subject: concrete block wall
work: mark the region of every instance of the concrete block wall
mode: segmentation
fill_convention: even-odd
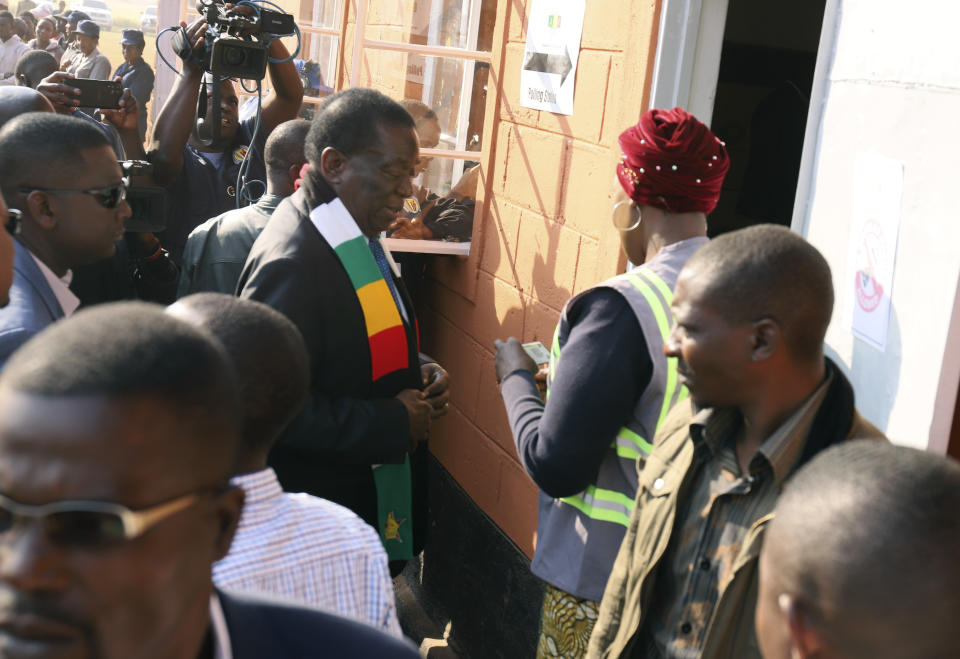
[[[491,84],[496,86],[495,116],[488,116],[492,152],[482,177],[483,191],[470,259],[437,258],[433,264],[421,322],[423,348],[446,366],[453,378],[451,414],[433,424],[430,449],[476,503],[529,556],[535,545],[537,489],[519,464],[494,375],[493,340],[513,335],[524,341],[538,340],[549,345],[563,304],[572,295],[622,270],[625,262],[609,220],[615,165],[620,154],[615,138],[644,111],[652,66],[659,4],[652,0],[590,0],[587,4],[575,86],[574,115],[566,116],[519,107],[520,77],[531,0],[504,0],[497,19],[504,22],[494,49]]]

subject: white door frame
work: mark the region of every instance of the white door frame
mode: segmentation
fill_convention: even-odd
[[[662,0],[661,13],[650,101],[650,108],[669,108],[681,106],[709,126],[711,120],[718,78],[728,0]]]

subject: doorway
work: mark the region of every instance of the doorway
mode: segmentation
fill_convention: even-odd
[[[709,217],[710,236],[766,221],[791,226],[806,127],[807,116],[826,4],[826,0],[809,0],[773,3],[766,0],[663,0],[651,107],[683,106],[711,127],[725,142],[732,161],[717,208]]]

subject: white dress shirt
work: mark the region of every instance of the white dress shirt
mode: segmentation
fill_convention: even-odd
[[[267,469],[235,477],[230,481],[244,490],[246,495],[243,512],[229,554],[213,566],[213,579],[216,587],[241,591],[271,594],[311,605],[373,626],[398,637],[402,637],[397,618],[394,594],[385,551],[377,532],[349,509],[324,499],[301,493],[284,493],[273,470]]]
[[[216,594],[211,594],[210,605],[210,620],[213,631],[214,641],[213,655],[214,659],[232,659],[232,647],[230,639],[229,632],[222,607]]]
[[[68,270],[62,278],[58,277],[47,265],[31,252],[29,252],[39,267],[56,298],[65,316],[69,316],[80,306],[80,301],[69,288],[72,278],[72,271]]]
[[[5,42],[0,41],[0,85],[12,85],[16,83],[13,77],[15,66],[21,56],[30,49],[28,45],[22,41],[18,35],[13,35]]]

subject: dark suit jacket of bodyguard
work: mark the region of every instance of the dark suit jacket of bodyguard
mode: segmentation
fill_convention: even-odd
[[[402,283],[394,277],[408,316],[406,328],[409,367],[373,381],[366,325],[356,292],[339,258],[310,219],[310,210],[335,198],[335,194],[317,173],[309,172],[299,190],[280,204],[252,248],[238,283],[238,296],[263,302],[286,315],[300,329],[310,356],[311,389],[305,406],[279,439],[269,459],[286,491],[307,491],[349,507],[377,529],[376,491],[371,469],[372,464],[403,462],[409,444],[409,421],[405,406],[393,397],[403,389],[422,389],[414,309]]]
[[[362,623],[301,605],[257,598],[242,594],[217,591],[230,637],[234,659],[418,659],[419,653],[407,643]]]

